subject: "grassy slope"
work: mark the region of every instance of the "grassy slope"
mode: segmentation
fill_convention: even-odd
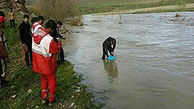
[[[5,88],[1,88],[0,91],[0,109],[22,109],[26,108],[31,109],[37,107],[40,109],[45,109],[49,108],[46,106],[42,106],[41,103],[40,76],[32,71],[31,68],[27,68],[22,65],[22,52],[20,49],[20,40],[18,34],[18,30],[16,29],[11,29],[7,27],[4,30],[7,40],[8,38],[8,43],[9,55],[11,62],[8,67],[7,76],[8,81],[9,79],[10,86]],[[94,109],[98,108],[92,101],[92,94],[86,92],[86,87],[82,85],[79,84],[81,80],[81,76],[76,75],[76,74],[73,69],[74,69],[71,63],[67,61],[66,60],[64,64],[59,66],[58,68],[57,77],[57,84],[58,88],[56,97],[59,103],[53,107],[53,109],[68,108],[73,103],[75,103],[76,107],[76,109]],[[75,92],[78,88],[76,87],[80,87],[80,92]],[[21,14],[18,14],[18,20],[21,19]],[[12,99],[13,95],[16,95],[16,97]]]
[[[105,0],[101,2],[92,1],[94,2],[87,1],[89,2],[80,3],[79,7],[83,14],[98,13],[106,12],[119,11],[123,10],[138,9],[144,8],[155,7],[171,5],[183,5],[189,3],[194,3],[194,0],[135,0],[137,1],[132,0],[116,1],[111,1]],[[160,11],[162,11],[161,9]]]

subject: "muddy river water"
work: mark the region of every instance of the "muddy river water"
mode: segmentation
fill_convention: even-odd
[[[64,46],[65,58],[74,64],[76,73],[83,74],[84,81],[82,82],[88,86],[88,91],[93,93],[95,97],[94,99],[96,104],[100,105],[104,109],[194,109],[194,13],[190,12],[179,12],[183,16],[175,18],[175,13],[140,14],[110,15],[84,15],[83,20],[85,25],[81,27],[72,27],[72,34],[68,36],[66,41],[64,41]],[[117,39],[117,46],[115,50],[116,61],[105,61],[101,60],[102,52],[102,43],[106,38],[111,36]]]

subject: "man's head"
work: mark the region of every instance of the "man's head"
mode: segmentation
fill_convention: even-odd
[[[54,20],[48,20],[45,24],[44,26],[46,30],[50,33],[54,33],[53,32],[56,28],[56,24]]]
[[[112,40],[111,41],[111,45],[115,46],[116,44],[116,40],[114,39]]]
[[[43,24],[45,19],[44,18],[43,16],[38,16],[37,21],[39,24]]]
[[[0,11],[3,11],[3,7],[0,7]]]
[[[28,22],[29,18],[29,17],[26,13],[23,17],[23,20],[26,24]]]
[[[63,24],[61,21],[57,21],[57,28],[61,28]]]
[[[37,17],[33,17],[31,20],[31,22],[33,25],[36,21],[37,23]]]
[[[14,9],[10,8],[10,12],[13,12],[13,10]]]

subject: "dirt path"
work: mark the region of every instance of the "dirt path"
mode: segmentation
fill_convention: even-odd
[[[162,12],[166,10],[170,10],[183,9],[189,9],[194,8],[194,3],[190,3],[192,4],[187,4],[183,7],[173,5],[165,6],[155,7],[149,8],[135,9],[127,10],[119,11],[111,12],[97,13],[98,15],[102,15],[117,14],[125,14],[140,13],[144,13],[154,11],[160,11],[161,9],[161,13]]]

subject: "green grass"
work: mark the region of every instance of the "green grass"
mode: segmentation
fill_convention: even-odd
[[[184,6],[184,4],[190,3],[194,3],[194,0],[163,0],[155,2],[153,1],[155,0],[143,0],[145,1],[139,0],[135,1],[131,0],[126,0],[122,2],[117,1],[113,1],[97,2],[91,2],[93,1],[89,2],[90,1],[82,3],[79,6],[79,8],[83,14],[99,13],[104,12],[120,11],[122,10],[137,9],[146,8],[162,6],[173,5]]]
[[[186,9],[182,8],[184,9],[166,9],[158,10],[146,11],[147,14],[148,13],[155,13],[168,12],[186,12],[184,11],[194,12],[194,8],[190,8]],[[142,11],[138,12],[131,13],[133,14],[144,14],[145,12],[145,11],[140,12]]]
[[[31,70],[33,69],[22,66],[22,52],[20,48],[21,45],[19,36],[18,35],[18,29],[11,29],[8,27],[2,30],[5,32],[6,37],[8,40],[8,52],[11,63],[8,66],[7,76],[7,80],[9,81],[10,86],[3,88],[0,89],[0,109],[33,109],[37,107],[40,109],[48,109],[48,106],[42,106],[41,103],[41,91],[40,76]],[[77,109],[96,109],[100,108],[95,105],[94,104],[92,100],[93,98],[92,94],[86,91],[87,87],[83,85],[79,85],[82,79],[82,77],[77,75],[74,71],[73,65],[69,62],[65,61],[66,62],[58,67],[57,76],[57,91],[56,98],[58,102],[53,108],[54,109],[66,108],[68,109],[71,104],[75,102],[76,108]],[[21,21],[21,16],[23,15],[17,14],[18,18],[18,21],[22,22]],[[80,92],[76,92],[78,86],[79,88],[80,86]],[[12,98],[13,95],[16,95],[16,97]],[[8,26],[7,23],[6,26]]]

